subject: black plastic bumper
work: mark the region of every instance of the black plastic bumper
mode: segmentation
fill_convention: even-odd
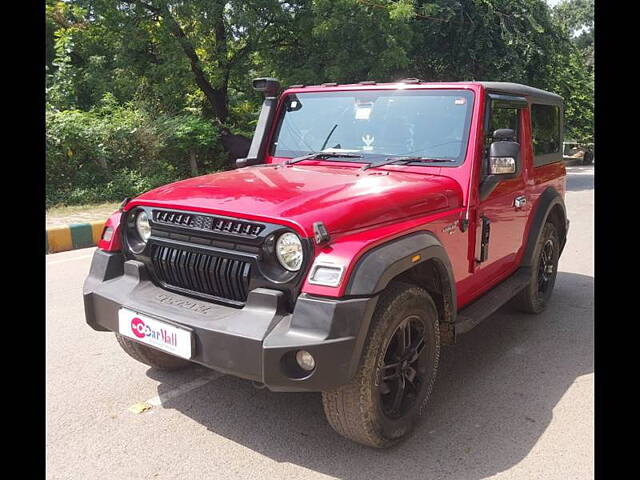
[[[377,302],[377,297],[338,300],[310,297],[303,294],[298,297],[293,314],[286,311],[284,295],[281,291],[259,288],[250,292],[245,306],[239,309],[198,300],[161,289],[150,280],[143,264],[134,260],[124,261],[121,254],[97,250],[92,261],[91,270],[83,288],[86,320],[91,327],[100,331],[118,331],[118,309],[125,307],[143,314],[186,327],[194,332],[195,346],[191,360],[213,369],[264,384],[272,391],[323,391],[348,382],[356,371],[371,317]],[[316,367],[310,374],[299,368],[295,362],[295,352],[303,348],[314,356]]]

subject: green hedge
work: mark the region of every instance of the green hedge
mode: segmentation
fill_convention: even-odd
[[[67,205],[122,200],[125,196],[133,196],[166,183],[192,176],[189,160],[195,153],[200,174],[207,173],[227,168],[228,161],[220,142],[218,130],[212,122],[198,115],[186,114],[153,118],[146,112],[131,106],[121,107],[106,98],[100,107],[87,112],[78,110],[56,111],[50,108],[46,114],[46,207],[63,204]]]

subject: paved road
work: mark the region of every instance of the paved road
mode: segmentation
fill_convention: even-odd
[[[593,477],[593,210],[593,167],[569,167],[567,206],[572,224],[550,308],[537,318],[516,313],[505,307],[470,332],[455,346],[443,348],[439,373],[426,417],[412,437],[400,446],[387,451],[371,450],[338,437],[324,420],[319,394],[281,394],[254,389],[249,382],[214,374],[198,365],[182,373],[165,374],[138,363],[121,352],[112,334],[95,332],[84,324],[81,289],[93,248],[47,256],[47,477],[51,479],[237,479],[275,478],[408,479],[588,479]],[[128,408],[144,400],[157,405],[143,413],[132,413]]]

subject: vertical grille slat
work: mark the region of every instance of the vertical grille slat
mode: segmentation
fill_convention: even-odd
[[[245,302],[248,294],[251,265],[250,262],[238,259],[232,259],[212,254],[189,251],[174,247],[154,245],[151,254],[151,259],[155,274],[160,281],[166,285],[219,298],[223,298],[238,302]]]

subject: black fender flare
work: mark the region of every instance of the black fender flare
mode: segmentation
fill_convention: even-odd
[[[435,235],[431,232],[421,231],[391,240],[368,251],[357,261],[346,288],[345,295],[352,296],[370,296],[379,294],[389,283],[395,277],[419,264],[432,260],[436,260],[445,303],[445,322],[455,322],[457,300],[452,266],[445,249]],[[414,259],[417,255],[421,256],[418,260]]]
[[[562,211],[561,220],[563,222],[561,236],[561,253],[566,242],[567,226],[567,220],[566,209],[563,198],[556,189],[552,187],[548,187],[540,196],[535,206],[535,212],[532,217],[531,224],[526,240],[526,247],[521,262],[521,267],[532,267],[534,260],[533,256],[536,243],[549,216],[552,210],[558,205]]]

